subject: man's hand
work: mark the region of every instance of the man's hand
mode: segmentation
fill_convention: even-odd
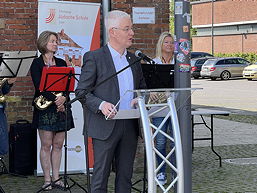
[[[64,104],[66,100],[66,97],[62,96],[57,96],[55,100],[55,103],[58,107]]]
[[[138,106],[138,98],[134,98],[133,100],[132,98],[131,104],[131,108],[137,108]]]
[[[16,80],[18,78],[8,78],[8,81],[7,79],[8,84],[13,84]]]
[[[101,108],[101,111],[104,115],[110,117],[108,118],[112,118],[116,115],[117,111],[115,108],[116,107],[112,104],[107,102],[104,102]]]

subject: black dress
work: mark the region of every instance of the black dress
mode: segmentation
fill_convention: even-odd
[[[44,61],[42,55],[41,56],[33,60],[31,67],[31,75],[35,89],[35,92],[33,100],[33,104],[34,108],[32,126],[33,124],[33,128],[41,129],[42,130],[53,131],[57,132],[64,131],[66,126],[66,112],[57,112],[57,107],[54,102],[56,97],[53,93],[49,92],[40,92],[39,89],[42,72],[44,65],[45,67]],[[44,96],[48,100],[53,102],[48,108],[44,110],[40,110],[36,108],[35,104],[34,99],[40,95]],[[67,127],[67,131],[74,127],[74,123],[73,121],[71,109],[68,109]],[[59,58],[54,57],[56,65],[56,67],[66,67],[67,65],[65,61]],[[69,101],[69,96],[68,99]]]

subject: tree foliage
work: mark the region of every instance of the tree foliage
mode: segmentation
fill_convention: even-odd
[[[174,0],[170,0],[170,33],[173,34],[174,34],[175,30],[174,32],[175,27],[174,24],[175,20],[174,13]]]

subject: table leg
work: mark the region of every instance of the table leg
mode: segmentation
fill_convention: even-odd
[[[214,129],[213,124],[213,119],[214,115],[212,113],[211,118],[211,125],[210,129],[211,133],[211,148],[213,152],[217,155],[219,159],[219,164],[221,168],[222,166],[221,157],[214,149],[214,143],[213,142],[214,138],[213,135],[214,137],[213,131],[213,127]]]
[[[191,115],[191,121],[192,135],[192,140],[191,138],[192,144],[192,153],[194,149],[194,115]]]

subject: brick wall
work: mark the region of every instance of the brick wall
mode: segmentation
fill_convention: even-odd
[[[244,36],[243,39],[243,52],[250,52],[255,53],[257,54],[256,46],[257,44],[257,34],[248,34]]]
[[[255,10],[257,9],[257,0],[226,0],[224,1],[218,1],[214,2],[214,24],[220,23],[248,21],[252,21],[257,20],[257,15]],[[233,53],[242,52],[246,53],[248,52],[252,52],[256,53],[256,45],[257,33],[253,34],[245,34],[232,35],[214,36],[214,53]],[[211,24],[211,2],[207,3],[193,4],[192,6],[192,25],[206,25]],[[192,37],[192,51],[200,51],[211,52],[211,36],[206,36],[204,37]]]
[[[241,50],[241,37],[239,36],[215,36],[214,39],[214,53],[234,53],[239,52],[238,50],[242,51]],[[193,40],[193,50],[196,51],[202,51],[211,52],[211,37],[194,37]],[[233,46],[231,46],[231,42],[233,42]]]
[[[8,1],[0,2],[0,20],[2,24],[0,27],[0,43],[1,41],[0,50],[3,51],[16,51],[20,50],[27,51],[36,50],[35,42],[36,38],[37,30],[37,1],[33,0],[17,0],[15,1]],[[22,78],[18,78],[10,94],[14,102],[8,102],[8,118],[9,122],[13,122],[19,119],[26,119],[31,120],[32,118],[31,103],[33,95],[34,89],[30,76]]]
[[[217,36],[214,37],[214,52],[217,53],[236,53],[240,52],[247,53],[256,53],[257,35],[257,34],[251,34],[243,35],[238,35]],[[196,51],[200,51],[211,52],[211,37],[194,37],[192,38],[193,44],[192,50]]]
[[[147,54],[152,57],[154,57],[155,47],[159,36],[161,32],[166,31],[169,29],[169,1],[165,0],[115,0],[112,4],[112,9],[117,9],[125,11],[128,13],[132,14],[132,7],[155,7],[156,20],[155,24],[134,24],[135,32],[135,38],[134,43],[132,47],[138,49],[142,50],[145,54]]]
[[[227,0],[223,1],[220,1],[214,2],[214,12],[215,16],[214,19],[214,23],[218,23],[237,22],[242,21],[257,20],[257,16],[256,12],[257,6],[257,1],[253,0]],[[196,4],[192,5],[192,25],[202,25],[211,24],[211,3],[202,3],[200,4]]]
[[[36,50],[37,26],[37,13],[38,0],[5,0],[4,2],[0,1],[0,25],[0,35],[0,51],[16,51],[20,50],[27,51],[31,51]],[[135,43],[133,47],[141,50],[153,57],[154,55],[155,47],[158,37],[161,32],[169,29],[169,1],[163,0],[114,0],[112,3],[112,9],[119,9],[131,13],[134,6],[139,7],[143,7],[147,6],[156,8],[156,24],[150,25],[141,24],[135,25]],[[10,94],[9,95],[15,96],[16,102],[8,102],[8,119],[10,123],[14,122],[18,119],[28,119],[30,122],[32,118],[32,113],[31,106],[34,89],[30,76],[22,78],[18,78]],[[88,2],[101,3],[101,0],[75,0],[82,2]]]

